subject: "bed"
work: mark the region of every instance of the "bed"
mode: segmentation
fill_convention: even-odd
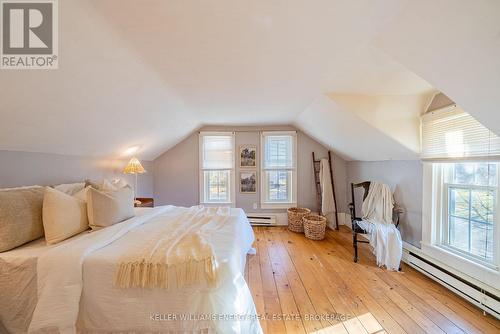
[[[167,218],[186,208],[168,206],[152,208],[137,208],[135,217],[121,223],[93,232],[84,232],[59,244],[48,246],[40,239],[7,252],[0,253],[0,319],[7,330],[13,333],[31,332],[90,333],[186,333],[262,333],[251,294],[243,276],[246,258],[254,239],[253,231],[242,209],[231,209],[225,223],[206,227],[219,265],[220,285],[211,288],[204,282],[180,288],[138,288],[120,289],[113,284],[118,258],[127,248],[140,247],[147,236],[170,224]]]

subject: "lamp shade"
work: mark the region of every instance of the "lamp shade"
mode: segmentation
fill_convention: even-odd
[[[126,167],[124,168],[123,173],[128,174],[141,174],[146,172],[146,171],[143,167],[140,162],[137,158],[133,157],[128,163]]]

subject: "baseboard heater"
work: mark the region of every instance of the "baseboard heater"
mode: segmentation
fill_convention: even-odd
[[[275,215],[264,215],[248,214],[247,217],[251,225],[256,226],[277,226],[277,220]]]
[[[489,291],[487,291],[478,286],[455,274],[410,251],[407,260],[408,264],[425,275],[429,277],[470,302],[497,318],[500,319],[500,297]]]

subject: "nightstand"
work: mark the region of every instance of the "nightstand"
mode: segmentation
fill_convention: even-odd
[[[154,199],[152,198],[137,198],[135,199],[141,202],[140,204],[135,203],[134,207],[154,207]]]

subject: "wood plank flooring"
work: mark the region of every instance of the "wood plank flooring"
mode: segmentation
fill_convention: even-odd
[[[360,260],[357,265],[352,261],[353,253],[350,230],[344,227],[339,231],[328,231],[324,241],[312,241],[281,227],[254,227],[256,241],[254,246],[257,250],[257,255],[248,255],[245,276],[253,296],[258,314],[262,316],[261,323],[264,333],[410,333],[500,333],[500,321],[490,316],[484,316],[482,311],[405,264],[402,272],[389,272],[377,267],[368,245],[360,245]]]

